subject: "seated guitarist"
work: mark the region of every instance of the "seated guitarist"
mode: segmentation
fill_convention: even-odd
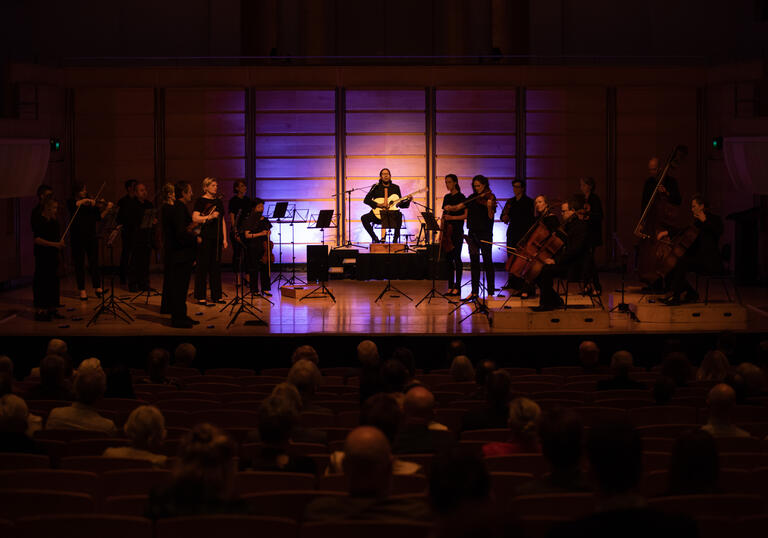
[[[401,192],[399,186],[393,183],[391,179],[391,173],[389,169],[383,168],[380,172],[380,177],[379,182],[372,187],[364,199],[364,203],[373,209],[377,208],[388,209],[389,207],[386,202],[382,203],[382,199],[385,201],[394,194],[401,198]],[[373,223],[380,224],[381,220],[372,211],[360,217],[363,226],[370,236],[373,243],[378,243],[382,241],[375,234],[372,225]],[[400,227],[402,223],[402,214],[397,212],[395,217],[397,226],[394,230],[394,243],[399,242],[400,232]],[[401,203],[405,203],[406,199],[394,205],[391,209],[395,207],[400,207]]]

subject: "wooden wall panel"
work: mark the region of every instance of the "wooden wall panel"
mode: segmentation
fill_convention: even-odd
[[[256,127],[255,132],[255,194],[266,201],[268,210],[275,202],[287,201],[303,216],[315,215],[322,209],[337,209],[334,195],[336,188],[335,93],[331,90],[260,90],[255,92]],[[308,228],[308,223],[298,223],[292,227],[288,225],[275,226],[273,240],[277,244],[275,252],[279,262],[282,241],[282,261],[288,263],[292,257],[291,239],[295,242],[296,263],[306,262],[306,244],[321,242],[322,232]],[[325,235],[326,243],[335,246],[336,242],[335,230],[328,230]]]

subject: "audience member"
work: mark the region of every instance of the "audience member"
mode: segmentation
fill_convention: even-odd
[[[462,340],[456,339],[450,341],[447,346],[446,351],[446,365],[450,365],[456,356],[467,356],[467,349],[465,344]]]
[[[103,371],[89,368],[76,376],[74,385],[75,401],[71,406],[52,409],[46,423],[46,429],[67,429],[101,431],[111,435],[116,435],[117,431],[113,421],[101,416],[93,405],[102,398],[106,389],[106,378]]]
[[[669,405],[675,393],[676,385],[670,378],[663,376],[659,376],[654,384],[652,391],[653,391],[653,395],[656,405]]]
[[[173,356],[173,365],[177,367],[188,368],[192,368],[196,358],[197,352],[196,347],[192,344],[188,342],[181,343],[175,348]]]
[[[100,359],[93,357],[89,357],[91,358],[84,359],[79,365],[76,371],[76,375],[80,373],[84,372],[88,370],[100,371],[104,373],[101,363]]]
[[[692,377],[692,366],[686,355],[681,352],[673,352],[666,355],[663,360],[662,365],[661,375],[672,379],[676,387],[684,387],[689,383]]]
[[[740,402],[749,403],[748,398],[765,396],[765,377],[763,371],[756,365],[748,362],[744,362],[737,367],[735,377],[738,381],[741,394],[737,393],[737,398]]]
[[[167,371],[170,361],[170,354],[166,349],[160,348],[154,348],[149,353],[147,357],[147,376],[137,382],[141,384],[157,384],[172,385],[178,388],[183,388],[183,385],[179,379],[167,375]]]
[[[539,435],[542,453],[549,465],[550,471],[548,475],[523,485],[518,490],[518,494],[523,495],[557,493],[569,493],[588,492],[592,489],[588,479],[581,467],[583,426],[581,418],[572,411],[564,409],[555,409],[543,413],[538,424]]]
[[[597,382],[597,391],[610,390],[644,390],[647,388],[645,384],[631,379],[629,375],[632,369],[633,363],[633,357],[631,353],[625,350],[621,350],[614,353],[611,358],[611,370],[614,378],[601,380]]]
[[[449,370],[454,382],[471,382],[475,381],[475,371],[468,357],[464,355],[460,355],[455,357],[454,357]]]
[[[315,363],[304,359],[294,363],[289,372],[287,379],[288,382],[296,387],[302,399],[302,411],[306,413],[312,413],[333,414],[330,409],[315,405],[313,402],[315,394],[322,381],[322,377],[320,372]]]
[[[291,441],[299,443],[327,444],[327,436],[326,431],[305,427],[298,423],[293,428],[290,435]],[[283,382],[275,386],[272,391],[271,396],[277,396],[285,399],[296,411],[299,417],[302,411],[302,401],[299,393],[295,386],[287,382]]]
[[[30,388],[25,395],[27,400],[50,400],[71,401],[75,398],[73,392],[65,378],[66,370],[66,361],[62,356],[55,354],[49,354],[41,361],[39,369],[40,375],[40,383]]]
[[[415,377],[416,370],[415,365],[415,357],[412,351],[408,348],[400,346],[396,348],[392,354],[391,359],[401,362],[405,367],[409,378],[411,379]]]
[[[116,398],[135,399],[135,395],[132,376],[129,368],[124,363],[120,363],[107,370],[107,388],[105,394],[105,398]]]
[[[605,368],[604,368],[599,364],[600,354],[600,349],[594,341],[587,340],[580,343],[579,348],[579,360],[584,374],[594,374],[607,373]]]
[[[8,374],[11,376],[13,376],[14,365],[12,360],[6,355],[0,355],[0,374]]]
[[[357,347],[357,357],[361,367],[360,378],[360,404],[364,402],[371,396],[381,391],[380,366],[380,359],[378,349],[375,343],[369,340],[363,340]]]
[[[720,351],[715,350],[709,352],[705,355],[699,368],[697,369],[695,377],[696,381],[710,381],[720,383],[725,381],[729,374],[729,364],[725,354]]]
[[[0,397],[0,452],[13,453],[37,453],[38,449],[35,443],[26,432],[28,428],[28,408],[24,400],[13,394],[7,394]]]
[[[404,414],[399,404],[392,394],[380,393],[371,397],[363,404],[360,414],[360,426],[371,426],[377,428],[384,434],[392,447],[404,420]],[[396,475],[405,475],[416,474],[422,470],[419,464],[394,457],[392,464],[392,472]],[[329,466],[326,470],[326,474],[343,473],[344,451],[336,451],[331,454]]]
[[[431,514],[425,502],[418,498],[406,497],[390,497],[392,477],[392,456],[389,443],[382,431],[370,426],[360,426],[352,431],[347,437],[344,448],[343,470],[348,482],[348,496],[340,497],[323,497],[315,499],[308,504],[305,513],[305,520],[348,520],[352,519],[373,520],[387,520],[391,519],[425,521],[430,520]]]
[[[697,537],[698,533],[696,523],[688,517],[670,515],[647,507],[644,499],[636,493],[642,473],[642,441],[636,430],[627,422],[598,424],[593,426],[588,435],[586,447],[591,473],[595,482],[597,501],[596,513],[574,521],[556,525],[548,535],[553,538],[566,538],[583,537],[595,538],[615,536],[645,538],[653,536],[674,536],[678,538]]]
[[[72,376],[72,365],[71,358],[68,352],[68,347],[65,341],[57,338],[53,338],[48,342],[45,355],[59,355],[65,360],[65,379],[70,379]],[[41,375],[39,366],[31,369],[29,377],[33,378]]]
[[[732,421],[732,412],[735,405],[736,397],[734,389],[728,385],[724,384],[718,384],[709,391],[707,401],[709,414],[708,423],[700,428],[715,437],[750,437],[749,433],[735,425]]]
[[[233,484],[235,471],[232,460],[234,455],[234,445],[226,435],[217,427],[204,423],[196,426],[184,437],[179,448],[178,461],[173,472],[172,482],[166,487],[153,489],[150,495],[146,512],[146,517],[153,519],[172,517],[228,513],[248,513],[247,504],[233,496]]]
[[[303,345],[296,348],[293,352],[291,358],[291,364],[294,364],[300,360],[309,360],[319,367],[319,356],[316,350],[312,346],[308,345]]]
[[[496,370],[487,376],[485,393],[487,404],[485,408],[466,413],[462,419],[461,431],[484,429],[499,429],[508,427],[509,411],[508,407],[511,391],[511,377],[509,373],[503,370]]]
[[[520,397],[513,400],[509,405],[509,411],[508,426],[510,430],[509,440],[505,442],[493,442],[483,445],[482,452],[485,457],[506,455],[522,453],[540,453],[540,447],[538,437],[538,423],[541,413],[540,407],[533,401],[527,398]]]
[[[485,400],[487,394],[486,387],[486,383],[489,375],[497,369],[496,363],[490,359],[484,359],[479,361],[475,367],[475,381],[477,388],[469,397],[474,400]]]
[[[288,398],[281,396],[269,396],[259,406],[257,419],[259,436],[262,446],[241,459],[241,468],[250,470],[263,471],[277,471],[315,474],[317,469],[314,461],[310,458],[294,453],[290,446],[291,435],[299,420],[299,414],[293,402]]]
[[[452,433],[444,429],[436,429],[429,427],[434,421],[434,410],[435,402],[433,394],[426,387],[415,386],[405,396],[403,405],[405,416],[405,424],[396,436],[393,451],[398,454],[417,453],[437,453],[451,448],[456,444]]]
[[[106,457],[131,459],[148,461],[155,466],[165,466],[168,457],[159,453],[166,436],[165,419],[157,407],[148,405],[141,405],[131,412],[123,428],[125,435],[131,442],[131,446],[127,446],[107,448],[102,455]]]
[[[380,373],[381,391],[388,393],[402,393],[409,380],[409,376],[407,368],[403,363],[398,360],[392,359],[385,361],[381,368]]]
[[[719,474],[719,459],[717,447],[714,438],[706,431],[699,429],[686,432],[679,436],[674,443],[669,471],[669,486],[668,495],[681,495],[712,494],[721,493],[718,486]]]

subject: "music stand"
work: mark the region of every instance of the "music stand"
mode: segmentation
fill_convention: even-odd
[[[438,256],[437,260],[432,260],[433,264],[432,271],[432,287],[427,293],[414,307],[418,307],[425,299],[430,304],[432,299],[440,298],[445,300],[454,305],[454,302],[445,295],[436,289],[436,279],[439,268],[440,257],[438,252]],[[426,242],[426,232],[434,232],[440,230],[440,225],[430,211],[426,210],[421,212],[421,215],[424,220],[425,240]]]
[[[245,324],[268,325],[265,321],[254,312],[254,309],[259,312],[263,311],[252,303],[252,297],[250,305],[246,300],[245,279],[246,267],[245,269],[245,262],[248,252],[244,250],[243,254],[240,258],[237,270],[240,276],[239,282],[236,282],[235,289],[235,297],[220,310],[221,313],[230,307],[230,319],[226,327],[227,329],[234,323],[241,313],[245,313],[257,319],[250,320]],[[247,249],[247,245],[243,245],[243,249]]]
[[[401,212],[397,211],[382,210],[380,213],[381,227],[386,230],[398,228],[399,224],[396,217]],[[390,276],[388,275],[386,286],[384,288],[374,301],[375,303],[381,300],[385,294],[392,291],[396,292],[405,297],[410,301],[414,300],[399,289],[392,285]]]
[[[273,285],[276,281],[279,287],[280,280],[288,282],[288,279],[282,274],[282,238],[281,227],[288,212],[289,202],[277,202],[272,209],[271,215],[267,214],[268,217],[272,219],[278,226],[278,247],[279,251],[278,258],[279,271],[272,283]]]
[[[154,208],[144,210],[138,232],[139,233],[150,235],[152,231],[157,210]],[[161,295],[157,290],[149,285],[148,284],[146,289],[142,290],[133,297],[130,301],[131,303],[140,297],[145,296],[145,304],[148,304],[150,298]],[[147,241],[151,243],[151,238],[147,236]],[[147,281],[149,281],[149,273],[147,276]],[[147,246],[151,251],[151,246]]]
[[[351,212],[351,195],[353,192],[365,190],[362,186],[361,188],[351,189],[343,192],[347,195],[348,201],[347,219],[348,229],[348,233],[346,242],[342,245],[335,246],[333,250],[345,248],[356,248],[358,249],[363,248],[367,249],[369,248],[359,244],[352,243],[351,238],[351,229],[352,225]],[[332,196],[337,197],[336,193]],[[343,204],[343,200],[341,203]]]
[[[310,298],[323,298],[328,295],[336,304],[335,297],[326,285],[328,270],[327,265],[321,273],[320,285],[314,289],[309,293],[300,299],[300,301]],[[308,228],[315,229],[320,229],[322,234],[322,243],[324,246],[324,229],[328,228],[332,228],[332,223],[334,210],[330,209],[320,210],[315,221],[315,226],[308,226]]]

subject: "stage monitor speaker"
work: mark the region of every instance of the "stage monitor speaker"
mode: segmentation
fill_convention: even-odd
[[[329,256],[328,245],[307,245],[307,281],[324,282],[328,280],[328,260]]]

